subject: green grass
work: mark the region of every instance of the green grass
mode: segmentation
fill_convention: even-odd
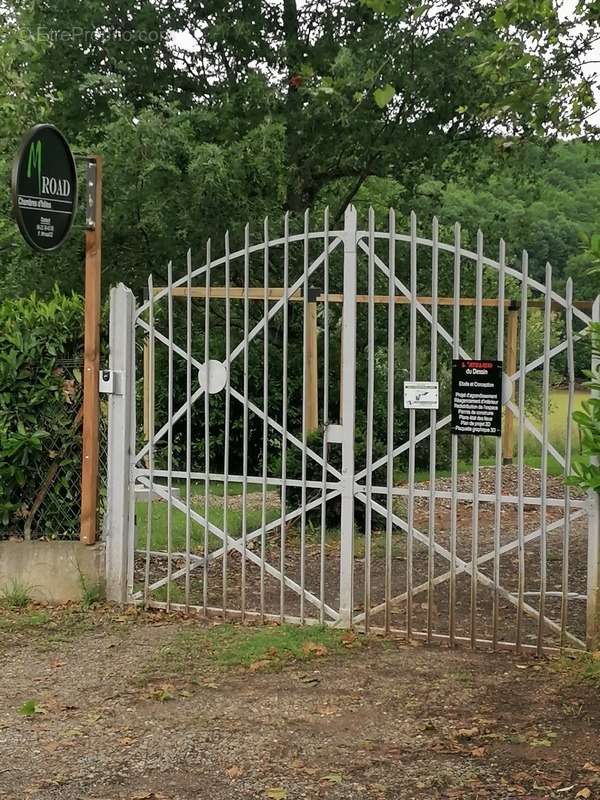
[[[196,681],[226,669],[278,670],[291,663],[309,661],[331,655],[339,655],[367,645],[371,641],[364,637],[360,638],[349,632],[322,626],[307,626],[275,625],[251,627],[226,623],[207,628],[195,626],[179,632],[171,643],[162,649],[156,658],[146,666],[140,678],[141,683],[172,677],[186,677]]]
[[[556,389],[551,394],[548,436],[550,442],[560,454],[564,454],[567,426],[568,392],[562,389]],[[526,431],[524,439],[524,464],[538,470],[541,465],[541,445],[533,434]],[[480,466],[495,466],[495,438],[481,438]],[[572,421],[572,456],[577,459],[580,449],[578,428]],[[548,459],[548,471],[551,476],[563,476],[563,467],[550,455]],[[582,402],[589,397],[589,392],[577,389],[574,393],[573,411],[580,409]],[[461,459],[458,463],[458,474],[472,473],[472,461]],[[418,483],[429,480],[429,469],[415,471],[415,479]],[[517,459],[518,422],[514,427],[513,464]],[[449,469],[436,469],[436,477],[450,477],[451,473]],[[396,483],[406,482],[406,473],[396,475]],[[542,425],[540,420],[532,419],[541,434]]]
[[[168,535],[168,507],[165,501],[152,502],[152,537],[151,550],[167,551]],[[185,551],[186,543],[186,514],[174,507],[172,507],[172,522],[171,545],[173,551]],[[145,548],[147,531],[148,505],[147,501],[141,501],[136,504],[136,529],[137,547]],[[237,538],[242,536],[243,518],[241,509],[230,507],[227,516],[228,534]],[[202,552],[204,547],[205,527],[191,519],[191,552]],[[251,532],[261,526],[263,511],[259,508],[247,508],[247,531]],[[222,530],[224,523],[224,512],[223,507],[214,503],[209,508],[209,521]],[[204,517],[205,507],[203,493],[195,489],[192,508]],[[208,541],[209,550],[213,550],[221,545],[221,539],[209,532]],[[267,508],[267,523],[279,517],[279,508]],[[237,491],[231,493],[234,497],[242,492]],[[184,498],[185,493],[182,489],[180,497]],[[215,495],[223,493],[214,491]]]
[[[588,683],[597,691],[600,687],[600,652],[582,652],[569,656],[564,656],[551,664],[552,669],[561,673],[570,680],[576,683]]]
[[[12,614],[0,615],[0,630],[14,633],[24,631],[33,628],[38,628],[46,626],[53,619],[47,610],[35,610],[37,611],[14,613]]]
[[[549,428],[549,439],[551,444],[561,452],[564,450],[567,427],[568,393],[565,389],[556,389],[551,392],[550,403]],[[525,439],[525,448],[528,455],[539,454],[540,444],[531,433],[526,432]],[[579,410],[583,401],[589,398],[589,392],[582,389],[574,391],[573,406],[573,411]],[[571,421],[572,429],[573,454],[579,453],[579,437],[577,425]],[[541,432],[541,420],[536,420],[535,423]],[[518,424],[515,428],[515,437],[518,429]]]
[[[21,609],[26,607],[31,601],[31,588],[28,586],[16,580],[13,580],[0,591],[0,605],[6,608],[15,609]]]

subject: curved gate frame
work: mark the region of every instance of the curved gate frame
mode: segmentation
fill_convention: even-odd
[[[498,273],[498,360],[502,360],[504,345],[504,286],[507,275],[521,283],[521,361],[510,382],[519,385],[519,403],[509,400],[508,407],[519,421],[521,459],[525,429],[535,436],[542,446],[542,488],[539,504],[541,509],[560,503],[544,496],[548,452],[569,472],[570,442],[566,447],[567,460],[550,445],[546,412],[541,432],[524,412],[524,375],[541,366],[547,397],[550,359],[566,350],[572,382],[573,378],[573,343],[582,335],[573,333],[573,317],[589,323],[590,317],[573,305],[573,286],[569,278],[565,299],[552,290],[552,270],[547,265],[545,286],[529,277],[527,254],[523,253],[522,272],[506,266],[504,245],[501,241],[498,261],[484,256],[482,233],[478,233],[476,252],[462,248],[460,225],[455,225],[453,245],[439,242],[437,219],[433,223],[431,239],[418,236],[416,215],[411,214],[409,235],[397,233],[394,211],[390,211],[388,231],[376,231],[372,208],[367,230],[358,229],[356,211],[351,205],[345,213],[343,230],[330,230],[327,211],[322,231],[310,231],[307,211],[303,233],[289,235],[289,217],[285,215],[285,236],[270,240],[266,221],[263,242],[251,246],[247,226],[244,248],[230,254],[228,237],[224,257],[212,260],[209,242],[205,266],[193,268],[189,252],[186,275],[174,281],[170,264],[168,286],[156,292],[149,277],[149,299],[136,309],[133,293],[121,285],[111,291],[110,365],[117,387],[109,402],[109,440],[107,584],[109,598],[121,602],[149,600],[149,591],[184,575],[188,587],[190,571],[206,567],[209,560],[224,559],[232,549],[260,568],[262,582],[266,573],[281,582],[282,600],[285,586],[300,595],[300,622],[306,622],[305,603],[318,607],[320,620],[343,627],[369,627],[373,618],[384,615],[384,629],[389,630],[391,610],[405,603],[407,635],[455,640],[453,613],[457,576],[465,572],[471,579],[471,602],[476,605],[478,584],[493,589],[495,616],[500,596],[517,607],[515,647],[523,647],[519,631],[523,613],[539,621],[538,651],[543,649],[542,632],[546,627],[559,635],[561,643],[580,647],[585,644],[566,629],[568,591],[563,590],[561,624],[544,616],[545,586],[541,585],[539,611],[525,601],[522,581],[517,594],[501,587],[498,568],[500,554],[517,549],[521,560],[525,542],[540,539],[543,557],[547,534],[564,523],[566,540],[571,520],[587,515],[589,520],[588,581],[588,647],[598,643],[600,536],[599,497],[591,495],[587,501],[572,499],[567,488],[564,519],[548,523],[543,512],[539,529],[525,536],[522,521],[524,498],[522,482],[517,497],[502,496],[500,467],[497,471],[496,493],[490,496],[478,493],[479,444],[476,436],[473,449],[473,493],[459,493],[456,482],[457,436],[452,436],[452,491],[435,490],[435,433],[450,423],[449,416],[439,419],[432,409],[429,426],[417,434],[414,411],[409,411],[409,439],[399,444],[388,437],[387,455],[357,468],[354,451],[356,388],[357,273],[360,259],[366,259],[368,272],[368,345],[373,342],[373,309],[374,273],[379,270],[389,281],[388,367],[393,374],[395,341],[392,309],[399,295],[410,305],[410,380],[416,377],[416,320],[421,317],[431,325],[431,379],[436,380],[437,341],[441,336],[452,348],[455,359],[471,357],[459,342],[461,262],[471,262],[476,267],[475,330],[475,357],[481,357],[482,274],[485,266]],[[248,399],[247,374],[243,393],[231,385],[227,368],[226,393],[264,421],[265,437],[270,429],[281,435],[284,449],[290,445],[301,450],[303,465],[302,504],[288,513],[285,503],[286,486],[299,484],[282,474],[280,481],[284,512],[280,518],[251,531],[236,539],[208,520],[208,507],[202,515],[174,495],[172,461],[165,472],[152,470],[152,457],[154,446],[166,436],[170,453],[173,423],[189,414],[192,405],[208,395],[200,386],[192,392],[191,371],[209,363],[208,345],[202,362],[191,353],[189,326],[192,280],[205,278],[207,308],[213,270],[224,267],[227,302],[230,262],[245,260],[245,338],[227,354],[225,367],[241,355],[247,364],[248,345],[262,333],[266,349],[269,323],[280,311],[285,317],[291,297],[302,291],[305,320],[310,276],[324,264],[326,283],[329,255],[341,246],[344,254],[342,345],[344,372],[340,423],[334,434],[343,447],[341,471],[326,461],[328,434],[334,427],[327,425],[322,455],[309,448],[305,424],[300,440],[268,414],[268,362],[265,358],[263,410]],[[340,495],[342,499],[339,604],[335,609],[305,587],[285,574],[284,553],[278,568],[265,561],[264,536],[300,516],[303,536],[307,512]],[[150,585],[147,570],[144,590],[133,591],[135,492],[136,483],[163,498],[170,507],[185,513],[188,530],[192,520],[222,540],[222,547],[201,557],[190,553],[189,540],[183,569],[172,571],[173,552],[167,552],[168,575]],[[175,410],[169,397],[169,420],[136,452],[135,429],[135,330],[148,336],[153,357],[156,345],[168,348],[170,381],[175,356],[186,362],[188,393],[186,402]],[[432,468],[429,505],[438,498],[451,499],[454,529],[457,501],[467,499],[473,502],[473,548],[471,561],[458,558],[455,547],[449,550],[435,541],[435,521],[431,514],[427,533],[417,530],[414,523],[414,498],[427,492],[414,487],[414,445],[429,437]],[[364,505],[368,521],[374,511],[386,519],[386,580],[385,601],[372,607],[369,592],[369,571],[366,567],[364,610],[354,614],[354,517],[356,500]],[[492,552],[479,554],[477,540],[477,510],[480,502],[496,503],[496,532],[500,525],[499,510],[504,500],[519,503],[519,536],[501,547],[498,535]],[[283,246],[286,278],[289,247],[292,243],[304,244],[305,264],[302,276],[284,288],[283,297],[270,304],[267,296],[269,251]],[[454,256],[453,331],[446,330],[437,318],[437,262],[442,251]],[[544,296],[544,354],[528,363],[526,357],[526,322],[528,294],[533,289]],[[263,319],[250,330],[248,324],[249,256],[262,253],[265,257],[265,298]],[[403,595],[391,596],[391,539],[394,526],[407,534],[407,586]],[[450,636],[436,635],[430,613],[433,587],[446,582],[450,583]],[[188,340],[185,348],[174,342],[172,332],[172,302],[177,289],[187,293]],[[417,247],[431,251],[432,285],[431,311],[417,296]],[[416,539],[427,547],[430,552],[428,581],[412,585],[412,546]],[[411,616],[412,599],[425,591],[429,595],[427,631],[414,631]],[[550,349],[552,303],[566,310],[566,339]],[[410,247],[410,285],[405,285],[395,272],[395,251],[399,241]],[[407,450],[409,454],[408,488],[393,487],[393,458]],[[168,304],[170,328],[167,337],[154,327],[155,306],[163,300]],[[305,476],[308,457],[323,467],[323,484],[310,485]],[[371,357],[367,384],[368,434],[372,439],[373,371]],[[409,500],[406,520],[392,510],[392,500],[402,494]],[[310,264],[307,243],[316,240],[324,242],[323,252]],[[378,239],[390,242],[388,264],[374,251]],[[435,553],[448,561],[448,571],[435,575],[432,569]],[[386,486],[373,485],[373,472],[387,464]],[[495,572],[490,580],[478,567],[493,560]],[[321,488],[321,496],[307,503],[306,488]],[[473,617],[470,644],[479,642]],[[600,320],[600,304],[597,300],[591,317]],[[261,539],[260,556],[248,546]],[[262,482],[264,499],[267,474],[251,478]],[[496,461],[499,468],[502,456],[498,440]],[[386,505],[377,502],[377,493],[386,495]],[[493,633],[492,645],[506,646]],[[191,469],[188,461],[184,475],[189,482]],[[261,617],[286,616],[267,614],[262,606]],[[211,478],[207,463],[203,477]],[[228,605],[224,585],[223,609]],[[206,380],[210,382],[210,366],[206,368]],[[249,476],[242,476],[246,491]]]

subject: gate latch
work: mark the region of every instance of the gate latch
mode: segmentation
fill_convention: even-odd
[[[115,395],[123,395],[123,390],[122,386],[123,378],[123,371],[105,369],[100,370],[99,381],[99,392],[104,394]]]

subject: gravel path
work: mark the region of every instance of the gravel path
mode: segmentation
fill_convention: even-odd
[[[269,798],[273,800],[381,798],[574,798],[579,790],[590,789],[577,797],[600,797],[600,699],[592,687],[544,661],[434,647],[413,647],[376,639],[340,655],[316,657],[308,663],[292,663],[277,672],[211,666],[201,651],[193,668],[180,660],[178,648],[206,625],[202,621],[101,609],[85,614],[58,610],[43,624],[27,627],[13,613],[0,629],[0,798],[48,800],[167,800]],[[19,715],[19,707],[34,699],[37,712],[30,717]]]

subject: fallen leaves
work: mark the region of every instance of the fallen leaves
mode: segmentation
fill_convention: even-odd
[[[476,727],[459,729],[457,732],[457,736],[460,738],[473,738],[479,734],[479,728],[475,726]]]
[[[248,668],[250,672],[256,672],[264,669],[270,666],[272,662],[268,659],[261,659],[251,663]]]
[[[174,693],[174,687],[169,684],[165,684],[154,689],[150,694],[150,698],[157,701],[162,702],[167,702],[173,700],[175,696]]]
[[[589,788],[585,787],[580,790],[579,790],[575,796],[577,798],[582,798],[586,800],[591,797],[591,791]]]
[[[338,784],[342,783],[343,779],[343,775],[340,773],[331,773],[324,776],[321,780],[328,782],[332,784]]]
[[[241,777],[243,774],[243,770],[238,766],[234,765],[226,770],[226,772],[230,779],[234,780]]]
[[[275,787],[273,788],[268,788],[265,793],[265,796],[271,800],[287,800],[287,792],[284,788],[280,787]]]
[[[303,648],[302,648],[304,655],[308,656],[313,655],[319,657],[327,655],[328,651],[326,646],[309,640],[303,644]]]

